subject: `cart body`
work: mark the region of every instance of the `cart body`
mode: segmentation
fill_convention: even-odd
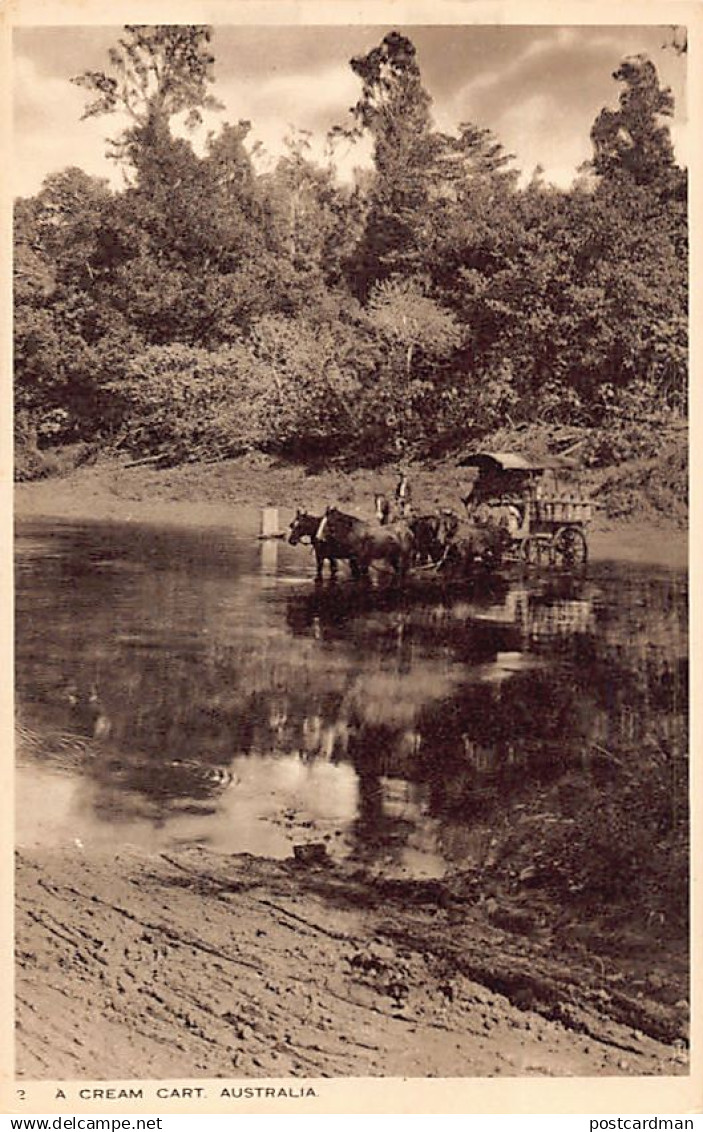
[[[504,524],[510,533],[514,554],[529,563],[557,566],[574,566],[584,563],[588,556],[587,527],[594,516],[594,503],[583,496],[574,480],[575,464],[562,456],[533,461],[513,452],[478,452],[469,454],[459,460],[459,466],[476,468],[471,492],[463,499],[469,516],[478,522],[487,517]]]

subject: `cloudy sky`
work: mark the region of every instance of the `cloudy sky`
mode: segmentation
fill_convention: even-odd
[[[618,87],[611,75],[624,55],[646,53],[655,62],[663,84],[671,86],[677,104],[671,131],[679,161],[687,164],[685,58],[661,48],[669,33],[668,27],[399,26],[415,43],[425,85],[432,97],[435,120],[442,129],[452,131],[465,120],[491,128],[527,178],[538,163],[554,183],[568,187],[579,164],[591,155],[589,132],[597,112],[605,105],[617,105]],[[212,91],[226,105],[223,113],[211,116],[205,126],[216,130],[218,122],[250,119],[253,127],[250,138],[262,142],[271,160],[280,152],[283,139],[293,126],[312,131],[314,152],[321,157],[327,129],[348,120],[348,109],[357,99],[360,87],[348,64],[350,58],[375,46],[391,26],[293,27],[219,26],[215,31],[216,82]],[[104,157],[105,137],[116,134],[123,124],[117,116],[80,121],[88,94],[68,81],[83,70],[102,70],[120,27],[24,27],[14,31],[15,129],[14,191],[19,195],[34,194],[47,174],[72,164],[120,184],[120,171]],[[364,145],[338,153],[343,173],[369,161]],[[197,149],[202,143],[203,135],[194,139]]]

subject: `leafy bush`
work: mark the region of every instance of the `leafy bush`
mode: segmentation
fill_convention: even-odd
[[[596,488],[596,495],[605,505],[607,515],[611,518],[626,518],[632,516],[654,518],[659,517],[685,528],[688,521],[688,456],[685,434],[677,439],[669,441],[662,439],[662,451],[650,459],[633,460],[607,472]]]
[[[82,441],[59,447],[50,447],[46,442],[61,436],[68,416],[64,410],[57,409],[38,416],[21,410],[15,418],[14,477],[19,483],[68,473],[95,456],[95,446]]]
[[[179,344],[149,347],[128,364],[123,379],[107,387],[124,408],[120,444],[137,456],[159,456],[166,462],[222,458],[254,449],[285,451],[323,447],[337,448],[358,430],[356,407],[358,358],[343,327],[314,326],[306,320],[266,315],[255,323],[249,340],[213,351]]]
[[[169,463],[237,454],[250,446],[258,437],[253,436],[246,412],[247,395],[252,395],[241,383],[241,348],[233,347],[214,352],[178,344],[149,348],[129,362],[122,380],[108,387],[123,406],[122,432],[118,443],[137,456],[159,456]]]
[[[620,390],[607,383],[600,387],[598,400],[593,409],[595,424],[584,450],[584,458],[591,466],[600,467],[619,463],[636,458],[652,458],[661,450],[662,438],[671,424],[678,417],[666,403],[655,386],[649,382],[637,381]]]
[[[364,365],[357,352],[354,334],[342,323],[314,325],[305,319],[270,315],[262,318],[254,325],[246,353],[247,383],[252,390],[251,413],[256,421],[257,436],[264,447],[290,452],[319,450],[338,451],[358,430],[358,397],[361,386],[359,374]]]
[[[78,467],[94,460],[98,452],[96,444],[80,441],[72,444],[54,447],[40,448],[37,442],[37,431],[23,422],[15,429],[14,478],[18,483],[68,474]]]
[[[563,908],[585,906],[598,911],[604,906],[633,915],[661,917],[670,927],[685,928],[688,914],[688,817],[687,800],[688,760],[683,752],[674,753],[655,745],[646,750],[619,751],[617,755],[604,752],[600,764],[595,758],[590,779],[582,773],[570,773],[506,819],[498,832],[494,863],[486,870],[512,891],[548,892]]]

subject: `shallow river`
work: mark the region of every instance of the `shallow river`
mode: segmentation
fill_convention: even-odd
[[[367,588],[347,581],[315,586],[309,550],[240,537],[229,530],[28,521],[18,526],[16,550],[16,689],[18,724],[17,842],[20,846],[78,844],[86,849],[134,845],[160,850],[197,843],[222,851],[289,857],[293,846],[322,841],[330,852],[396,875],[433,876],[483,860],[490,851],[492,829],[512,809],[557,782],[587,791],[597,806],[604,766],[644,746],[672,752],[685,743],[687,702],[687,588],[685,573],[627,564],[595,563],[579,578],[511,569],[503,575],[448,589],[427,573],[400,590],[384,578]]]

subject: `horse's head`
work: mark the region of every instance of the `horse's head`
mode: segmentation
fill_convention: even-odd
[[[305,511],[298,509],[295,516],[290,525],[288,542],[292,545],[296,545],[304,538],[308,538],[312,540],[320,523],[319,517],[312,515]]]

